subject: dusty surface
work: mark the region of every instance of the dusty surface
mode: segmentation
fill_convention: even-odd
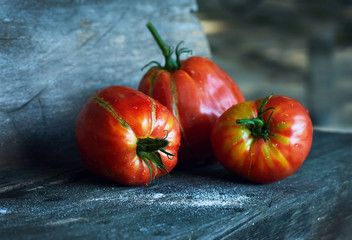
[[[80,168],[67,168],[65,172],[56,171],[56,175],[35,182],[25,181],[22,186],[8,183],[0,185],[0,235],[12,239],[53,239],[70,239],[74,238],[87,239],[249,239],[260,239],[264,238],[277,239],[348,239],[352,233],[352,183],[352,151],[350,147],[352,143],[352,135],[321,132],[314,132],[315,139],[311,152],[301,168],[292,176],[276,183],[264,185],[254,184],[239,178],[218,164],[194,169],[172,171],[170,177],[164,177],[153,181],[149,187],[124,187],[102,179]],[[15,169],[12,171],[26,175],[26,169]],[[36,174],[37,178],[47,173]],[[25,179],[19,175],[17,181]]]

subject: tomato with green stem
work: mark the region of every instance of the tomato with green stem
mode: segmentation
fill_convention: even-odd
[[[240,176],[259,183],[268,183],[277,181],[286,178],[295,172],[302,164],[306,158],[310,150],[312,142],[313,134],[312,122],[307,110],[295,99],[279,95],[276,95],[254,101],[249,101],[238,104],[230,108],[219,117],[212,131],[211,138],[212,147],[217,158],[226,168]]]
[[[178,44],[175,50],[176,59],[172,58],[173,53],[172,49],[164,43],[157,31],[150,22],[147,26],[162,52],[165,59],[165,65],[163,66],[154,60],[145,66],[154,65],[147,72],[142,79],[139,85],[139,90],[156,99],[170,110],[178,120],[181,131],[180,163],[184,166],[197,165],[213,162],[214,158],[211,148],[210,141],[210,135],[212,127],[219,116],[227,109],[233,105],[245,100],[243,95],[238,86],[228,74],[213,62],[205,57],[195,56],[190,57],[185,60],[181,60],[181,55],[185,53],[191,53],[191,50],[181,47],[182,41]]]
[[[137,185],[150,184],[152,180],[168,173],[175,167],[178,157],[177,153],[180,143],[180,129],[177,121],[171,112],[157,101],[139,91],[123,86],[110,86],[99,91],[90,98],[79,114],[76,125],[76,138],[82,160],[85,166],[92,171],[117,182],[126,185]]]

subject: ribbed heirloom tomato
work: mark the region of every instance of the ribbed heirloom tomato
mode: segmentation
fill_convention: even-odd
[[[171,57],[172,53],[171,48],[165,45],[158,33],[150,22],[147,26],[161,49],[165,58],[165,65],[163,68],[158,62],[152,61],[156,66],[149,69],[142,79],[139,86],[139,90],[151,96],[167,107],[172,112],[179,122],[181,133],[181,145],[179,155],[179,160],[182,165],[196,165],[205,163],[213,160],[213,156],[210,143],[210,135],[212,127],[219,116],[227,109],[233,105],[245,100],[237,84],[232,80],[230,76],[214,63],[206,58],[198,56],[194,56],[182,61],[180,59],[180,54],[190,52],[190,50],[184,48],[180,48],[180,43],[176,48],[175,52],[176,56],[176,61]]]
[[[180,129],[177,121],[170,111],[158,102],[139,91],[123,86],[110,86],[99,91],[92,97],[88,101],[79,114],[76,125],[76,138],[82,160],[86,167],[92,171],[122,184],[129,185],[138,185],[149,184],[152,180],[170,172],[177,163],[177,153],[180,142]]]
[[[285,96],[276,95],[254,101],[249,101],[235,105],[222,114],[217,121],[212,131],[211,138],[212,147],[217,158],[224,166],[238,175],[257,183],[269,183],[283,179],[291,175],[300,167],[310,151],[313,136],[312,123],[307,110],[296,100]]]

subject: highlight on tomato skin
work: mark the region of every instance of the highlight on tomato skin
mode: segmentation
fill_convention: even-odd
[[[123,86],[111,86],[100,90],[90,98],[81,111],[78,116],[76,124],[76,141],[80,152],[81,160],[88,169],[104,177],[124,185],[148,185],[155,179],[170,173],[177,163],[178,155],[178,150],[180,143],[180,129],[177,121],[171,112],[157,101],[139,91]]]
[[[168,108],[174,115],[179,123],[181,131],[181,146],[179,152],[179,165],[190,167],[215,162],[210,142],[210,137],[211,131],[218,117],[227,109],[233,105],[244,101],[245,99],[240,89],[233,79],[222,69],[209,59],[199,56],[191,56],[185,60],[181,60],[180,56],[185,53],[190,53],[191,50],[181,47],[182,41],[175,49],[173,53],[163,41],[152,24],[148,22],[147,26],[160,48],[165,58],[165,65],[163,66],[155,61],[148,64],[149,69],[145,74],[140,82],[138,89],[157,100]],[[176,59],[171,56],[175,53]]]
[[[233,106],[223,113],[216,122],[211,134],[211,141],[213,150],[218,160],[224,167],[238,175],[253,182],[262,183],[269,183],[281,180],[295,173],[301,166],[305,160],[311,148],[313,137],[313,129],[311,119],[308,112],[301,103],[294,99],[286,96],[278,95],[274,95],[263,99],[259,99],[255,101],[247,101]]]

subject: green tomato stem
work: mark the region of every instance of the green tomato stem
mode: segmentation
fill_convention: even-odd
[[[147,25],[146,25],[149,30],[157,43],[162,53],[165,58],[165,64],[164,68],[169,71],[172,72],[180,68],[180,67],[177,63],[172,57],[172,53],[171,48],[167,45],[166,45],[159,34],[156,29],[151,22],[148,22]]]
[[[269,135],[273,136],[269,129],[269,124],[274,111],[271,112],[267,122],[264,122],[263,118],[263,114],[268,111],[271,110],[275,110],[273,109],[275,108],[271,107],[264,109],[264,108],[267,103],[272,96],[273,95],[270,95],[263,100],[259,109],[257,118],[243,119],[237,119],[235,123],[240,124],[251,130],[251,133],[254,138],[263,138],[265,142],[269,140],[270,140]]]
[[[168,175],[169,173],[166,167],[162,161],[160,153],[161,152],[167,155],[167,157],[171,160],[175,155],[168,152],[164,149],[169,145],[169,141],[166,139],[168,135],[168,131],[166,131],[167,133],[164,139],[156,138],[145,138],[137,139],[137,147],[136,151],[138,156],[147,164],[150,174],[150,180],[148,184],[152,183],[151,182],[155,177],[156,176],[152,176],[152,169],[150,165],[150,162],[158,168],[161,172],[166,172]]]

